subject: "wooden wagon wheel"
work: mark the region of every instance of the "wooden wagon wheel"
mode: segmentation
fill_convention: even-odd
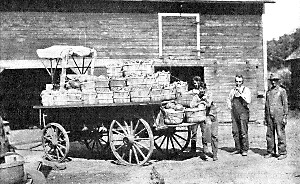
[[[133,121],[127,122],[126,121],[120,122],[113,120],[111,124],[109,132],[109,136],[110,146],[112,151],[115,156],[122,164],[131,165],[142,165],[146,163],[150,158],[153,152],[154,146],[153,134],[151,129],[149,125],[146,121],[142,119],[138,119],[137,121]]]
[[[183,151],[188,147],[191,137],[191,133],[190,126],[172,126],[174,127],[170,127],[163,129],[154,131],[154,144],[157,150],[158,150],[164,154],[172,157],[178,154]]]
[[[102,153],[107,150],[107,149],[109,146],[108,135],[108,131],[106,127],[102,126],[98,126],[98,127],[92,129],[88,134],[86,139],[84,139],[84,142],[86,146],[92,153],[96,153],[98,154]]]
[[[70,145],[69,138],[67,133],[65,130],[60,124],[56,123],[49,123],[43,130],[42,139],[42,143],[46,157],[52,161],[56,161],[61,162],[65,159],[69,151]]]

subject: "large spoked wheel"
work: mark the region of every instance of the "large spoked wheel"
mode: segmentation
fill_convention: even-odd
[[[153,152],[154,147],[154,143],[153,134],[151,129],[149,125],[146,121],[142,119],[138,119],[137,121],[133,122],[134,121],[126,122],[127,121],[120,122],[113,120],[111,124],[109,132],[109,136],[110,146],[112,151],[115,156],[122,164],[131,165],[142,165],[146,163],[150,158]]]
[[[54,161],[62,162],[66,157],[69,151],[70,144],[68,135],[64,128],[59,124],[57,123],[49,123],[43,130],[42,139],[42,143],[45,154],[45,155],[49,160]]]
[[[86,139],[84,139],[84,142],[86,146],[92,153],[97,154],[101,154],[105,152],[109,146],[108,135],[108,130],[104,126],[100,126],[95,128],[89,132]]]
[[[157,150],[158,150],[164,154],[171,157],[177,155],[182,152],[188,147],[191,137],[191,131],[189,126],[178,126],[176,127],[169,127],[165,129],[160,130],[156,130],[154,135],[154,144]]]

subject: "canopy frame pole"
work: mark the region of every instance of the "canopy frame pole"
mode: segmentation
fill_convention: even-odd
[[[84,70],[85,58],[84,56],[83,58],[82,61],[83,59],[82,66],[82,74],[85,74]]]
[[[44,65],[44,67],[49,75],[50,76],[51,76],[51,72],[49,71],[47,67],[43,61],[40,62]],[[51,60],[50,61],[51,63]]]
[[[89,63],[89,64],[84,72],[85,74],[89,68],[90,68],[93,61],[92,59]],[[91,67],[91,69],[92,69],[92,68]]]
[[[74,63],[75,63],[76,67],[78,70],[81,75],[82,73],[82,71],[81,73],[80,68],[77,63],[73,56],[71,56]]]
[[[60,89],[64,89],[65,82],[66,78],[66,64],[68,60],[69,56],[69,53],[67,53],[62,59],[61,64],[61,68],[60,83]]]

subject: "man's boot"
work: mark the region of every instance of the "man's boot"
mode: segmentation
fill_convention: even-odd
[[[191,148],[190,152],[192,153],[196,153],[196,140],[191,140]]]

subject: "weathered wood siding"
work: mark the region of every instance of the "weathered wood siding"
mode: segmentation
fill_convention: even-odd
[[[69,12],[65,9],[60,12],[49,12],[19,11],[15,12],[5,11],[0,12],[1,35],[0,40],[0,60],[37,60],[36,49],[43,48],[58,44],[79,45],[95,48],[98,53],[98,63],[103,59],[152,59],[157,66],[204,66],[204,77],[209,89],[213,91],[216,102],[220,109],[219,117],[220,121],[230,121],[229,111],[225,107],[226,99],[230,89],[234,87],[234,78],[237,73],[244,75],[246,86],[250,87],[252,93],[251,120],[263,120],[263,98],[257,98],[259,94],[264,93],[262,25],[261,21],[262,5],[258,4],[208,4],[184,4],[183,8],[177,3],[156,3],[152,4],[140,2],[136,6],[128,5],[124,2],[113,8],[112,4],[106,9],[100,4],[95,7],[83,7],[81,12]],[[164,18],[163,31],[163,57],[159,59],[158,36],[158,13],[200,13],[200,58],[195,51],[196,43],[196,24],[193,18],[174,17]]]

